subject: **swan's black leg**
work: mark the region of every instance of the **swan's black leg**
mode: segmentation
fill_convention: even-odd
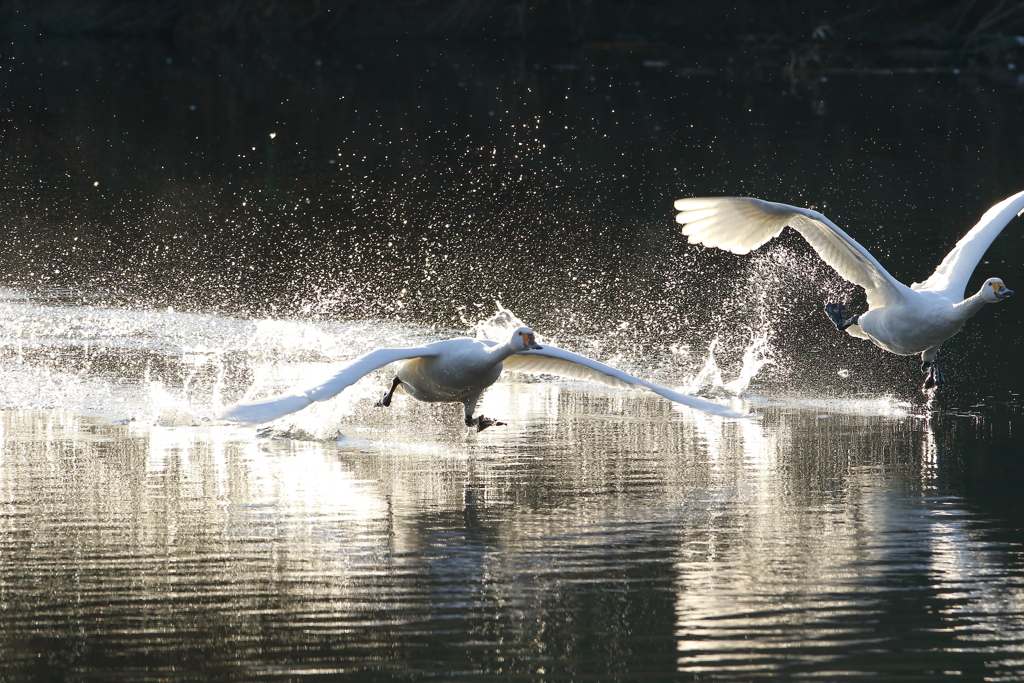
[[[841,303],[825,304],[824,311],[827,316],[836,326],[839,331],[844,331],[849,327],[858,323],[860,315],[857,314],[846,320],[846,315],[845,306]]]
[[[475,418],[470,417],[466,417],[465,424],[470,427],[476,426],[478,432],[483,430],[491,426],[502,426],[507,424],[481,415]]]
[[[401,383],[400,377],[396,376],[393,380],[390,389],[384,394],[385,395],[374,404],[378,407],[386,407],[390,406],[394,391]]]

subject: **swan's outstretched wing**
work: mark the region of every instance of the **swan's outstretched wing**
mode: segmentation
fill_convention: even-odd
[[[967,282],[986,251],[1005,226],[1015,217],[1024,213],[1024,192],[1020,192],[998,203],[985,212],[979,221],[955,246],[929,278],[923,282],[911,285],[912,289],[936,291],[953,300],[963,300]]]
[[[893,278],[870,253],[827,218],[815,211],[751,198],[689,198],[677,200],[674,205],[679,212],[676,218],[690,242],[743,254],[759,247],[777,235],[787,226],[797,230],[824,260],[845,279],[864,288],[870,309],[902,302],[906,287]]]
[[[433,344],[423,347],[400,349],[379,349],[366,354],[343,368],[327,380],[314,385],[295,389],[288,393],[251,402],[237,404],[225,413],[221,418],[248,424],[257,424],[271,421],[300,410],[314,402],[326,400],[335,396],[372,371],[397,361],[427,356],[436,355],[438,351]]]
[[[671,390],[633,376],[592,359],[545,344],[542,350],[525,351],[512,355],[503,361],[503,368],[510,371],[537,374],[550,374],[602,383],[613,387],[635,389],[643,388],[651,391],[665,398],[718,416],[734,418],[753,417],[716,403]]]

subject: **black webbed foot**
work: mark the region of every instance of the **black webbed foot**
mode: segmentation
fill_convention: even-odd
[[[922,362],[922,371],[926,373],[926,378],[923,387],[924,390],[929,390],[933,388],[938,388],[946,384],[944,376],[938,364],[933,362]]]
[[[859,314],[853,316],[847,319],[845,307],[842,303],[831,303],[824,306],[824,311],[827,316],[836,326],[839,331],[843,331],[852,325],[857,324],[859,320]]]
[[[487,428],[493,426],[504,426],[506,423],[495,420],[481,415],[476,418],[467,417],[465,422],[468,427],[476,426],[478,432],[482,431]]]

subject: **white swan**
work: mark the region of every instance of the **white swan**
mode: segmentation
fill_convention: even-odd
[[[757,248],[776,236],[787,226],[797,230],[827,263],[845,279],[866,289],[869,311],[847,318],[842,303],[826,304],[825,312],[838,328],[854,336],[871,340],[881,348],[899,355],[921,354],[923,372],[927,373],[925,389],[944,384],[945,380],[935,360],[940,345],[960,330],[967,320],[986,304],[1000,301],[1013,294],[998,277],[988,279],[977,294],[964,299],[965,286],[979,261],[994,239],[1013,218],[1024,213],[1024,192],[1020,192],[993,206],[957,244],[928,279],[907,287],[893,278],[871,254],[828,219],[815,211],[751,198],[689,198],[676,201],[677,219],[690,242],[742,254]]]
[[[468,338],[460,338],[436,342],[421,347],[402,349],[378,349],[363,356],[342,369],[326,381],[285,394],[253,402],[237,404],[223,415],[224,419],[250,424],[267,422],[297,411],[316,401],[323,401],[333,397],[372,371],[397,361],[404,361],[385,395],[377,402],[377,406],[389,406],[395,389],[400,387],[414,398],[427,402],[455,402],[464,404],[466,426],[477,426],[478,431],[490,426],[505,424],[483,416],[473,417],[476,405],[483,391],[497,381],[503,368],[519,372],[557,375],[593,381],[620,388],[646,389],[670,400],[719,416],[736,418],[749,416],[715,403],[661,387],[591,359],[554,347],[537,345],[533,331],[521,326],[506,344]]]

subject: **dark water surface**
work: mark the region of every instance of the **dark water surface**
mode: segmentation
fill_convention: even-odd
[[[689,247],[675,229],[671,201],[684,195],[742,194],[818,208],[873,251],[898,279],[922,280],[989,205],[1024,188],[1024,86],[1010,67],[888,71],[767,50],[694,55],[658,46],[593,45],[556,53],[477,45],[340,45],[308,51],[177,50],[146,44],[15,39],[5,41],[0,220],[0,681],[73,680],[871,680],[1024,680],[1024,608],[1021,303],[1013,299],[980,312],[939,354],[951,385],[926,402],[915,358],[897,358],[836,332],[819,311],[825,301],[865,302],[792,233],[745,257]],[[487,393],[480,409],[509,423],[468,436],[454,406],[430,406],[401,396],[388,411],[371,406],[388,378],[383,372],[262,432],[217,421],[225,405],[331,373],[339,364],[379,346],[409,346],[464,333],[495,334],[497,301],[550,341],[657,381],[759,412],[759,421],[724,421],[641,394],[544,379],[507,376]],[[1018,220],[995,242],[968,288],[994,275],[1024,290],[1024,241]]]

